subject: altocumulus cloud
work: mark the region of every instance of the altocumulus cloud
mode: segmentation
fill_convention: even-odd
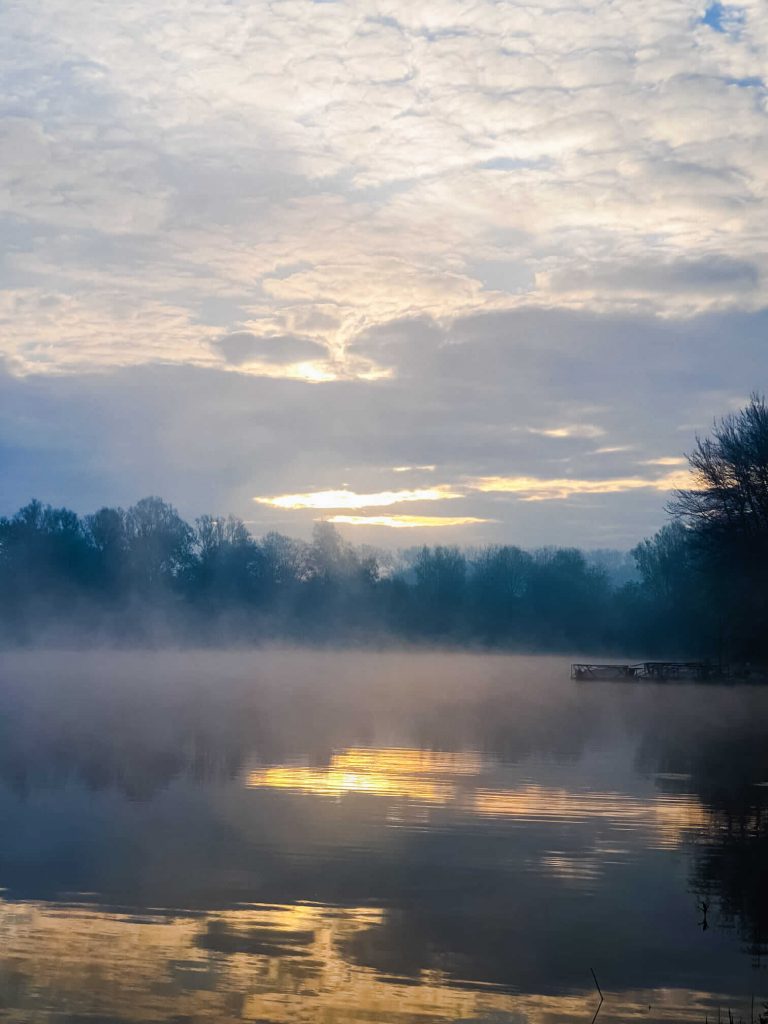
[[[464,0],[347,0],[331,4],[152,0],[41,0],[5,4],[0,15],[0,52],[5,79],[0,205],[9,246],[3,266],[2,344],[15,373],[59,372],[157,361],[245,366],[245,342],[210,346],[211,326],[230,338],[286,339],[282,354],[262,340],[259,361],[272,376],[299,360],[283,358],[291,346],[327,345],[336,358],[331,376],[370,373],[372,368],[343,358],[345,347],[366,329],[418,314],[438,320],[521,305],[638,310],[681,316],[711,308],[761,308],[765,301],[768,140],[764,70],[768,56],[768,24],[761,0],[708,7],[699,0],[542,0],[528,5]]]

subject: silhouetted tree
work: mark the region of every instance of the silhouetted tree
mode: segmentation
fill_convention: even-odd
[[[466,559],[459,548],[439,545],[432,549],[426,546],[421,549],[414,566],[416,580],[415,597],[418,624],[427,635],[439,636],[456,635],[460,624],[459,618],[464,606],[467,569]]]
[[[189,525],[182,520],[175,508],[157,497],[148,497],[141,500],[127,511],[125,518],[127,539],[127,552],[132,581],[135,586],[146,592],[173,585],[189,566],[192,554],[193,532]]]
[[[687,457],[695,480],[692,488],[678,490],[669,507],[671,514],[688,529],[712,601],[721,611],[721,628],[727,644],[737,657],[768,656],[768,446],[768,409],[763,398],[754,394],[745,408],[716,422],[711,437],[697,439],[694,451]]]
[[[39,585],[41,579],[83,583],[88,577],[90,565],[88,540],[83,525],[76,514],[68,509],[51,507],[34,500],[9,519],[0,519],[0,553],[7,571],[16,571],[20,577],[18,582],[33,587]]]
[[[518,548],[510,546],[494,546],[479,552],[471,564],[469,610],[473,631],[481,638],[492,643],[497,643],[523,637],[525,598],[532,567],[532,559],[530,555]]]
[[[678,490],[670,507],[671,513],[715,546],[721,543],[731,546],[746,544],[751,552],[763,548],[768,537],[768,409],[763,398],[754,394],[745,408],[716,422],[711,437],[697,439],[694,451],[687,456],[695,480],[692,488]]]
[[[125,511],[106,507],[87,517],[86,522],[93,548],[97,554],[98,570],[98,581],[103,591],[113,597],[120,596],[129,584],[128,575],[128,548],[129,542]]]
[[[343,539],[333,524],[326,522],[315,523],[312,541],[306,552],[306,576],[297,607],[299,616],[312,630],[329,630],[333,635],[342,636],[363,626],[374,625],[371,619],[373,590],[378,579],[378,566],[374,555],[370,553],[362,555],[350,544]]]
[[[527,591],[526,614],[529,635],[537,644],[571,648],[577,646],[584,648],[594,645],[602,646],[609,590],[604,572],[598,568],[589,566],[582,552],[576,549],[542,549],[534,554]]]
[[[633,612],[637,638],[643,648],[654,654],[696,656],[717,654],[717,630],[714,624],[692,532],[679,521],[673,521],[632,550],[641,579],[640,587],[628,589],[638,597]]]
[[[219,608],[237,603],[252,604],[262,600],[265,592],[265,560],[262,552],[242,521],[231,516],[226,518],[205,515],[196,519],[192,540],[192,549],[194,557],[190,560],[187,573],[189,594],[196,601],[203,599]]]

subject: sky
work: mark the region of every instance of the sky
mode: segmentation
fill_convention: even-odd
[[[85,512],[159,493],[190,518],[208,512],[238,514],[258,536],[271,529],[306,537],[317,519],[329,519],[354,541],[379,545],[515,543],[627,548],[662,525],[671,491],[688,483],[684,454],[714,422],[766,388],[768,303],[768,11],[765,0],[728,4],[676,0],[169,0],[4,0],[0,25],[0,515],[34,497]]]

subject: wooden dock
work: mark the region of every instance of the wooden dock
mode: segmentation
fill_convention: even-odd
[[[640,680],[657,682],[678,681],[711,681],[741,678],[747,678],[724,670],[718,665],[705,661],[649,661],[637,663],[618,664],[575,663],[571,665],[570,679],[581,681],[603,681]]]

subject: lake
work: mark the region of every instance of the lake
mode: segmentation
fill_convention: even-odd
[[[236,1022],[330,1024],[542,1024],[591,1020],[598,1003],[592,968],[606,997],[598,1021],[696,1021],[749,1013],[768,998],[768,729],[768,688],[723,685],[571,682],[565,659],[463,653],[260,651],[5,653],[0,662],[0,1021],[28,1024]]]

